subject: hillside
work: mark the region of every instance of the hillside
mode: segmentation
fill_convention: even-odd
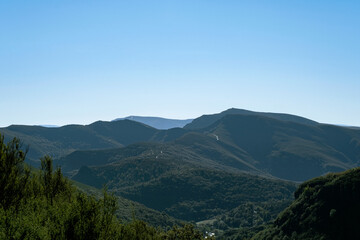
[[[331,174],[308,181],[302,184],[295,193],[295,200],[287,209],[282,212],[271,226],[256,235],[253,239],[262,240],[269,239],[326,239],[330,240],[334,239],[360,239],[360,231],[359,233],[360,220],[359,216],[360,212],[360,168],[356,168],[342,173],[335,174]]]
[[[231,172],[247,172],[263,176],[272,176],[277,178],[295,181],[302,181],[331,172],[337,172],[352,168],[360,165],[360,131],[337,126],[320,124],[312,126],[278,120],[259,116],[227,115],[210,126],[199,132],[187,132],[178,128],[165,131],[157,132],[152,138],[152,143],[142,143],[134,144],[124,148],[94,151],[77,151],[56,161],[67,171],[77,170],[82,166],[92,166],[103,165],[128,158],[135,159],[146,155],[155,157],[162,151],[162,157],[167,158],[169,162],[173,159],[181,159],[186,162],[200,167],[204,167]]]
[[[216,136],[218,141],[243,151],[243,155],[246,155],[251,161],[252,166],[260,171],[269,173],[273,176],[283,179],[295,181],[302,181],[331,172],[337,172],[352,168],[360,165],[360,131],[347,128],[330,125],[318,124],[314,126],[310,125],[278,120],[271,118],[259,116],[245,115],[227,115],[210,126],[202,130],[206,134]]]
[[[227,115],[243,115],[248,116],[246,115],[255,116],[261,116],[275,119],[283,121],[293,122],[302,124],[311,125],[317,125],[318,123],[312,120],[308,119],[298,116],[289,114],[277,113],[257,112],[240,109],[232,108],[217,114],[213,114],[205,115],[195,119],[190,123],[183,127],[189,130],[203,129],[211,125],[222,118]]]
[[[6,141],[15,137],[20,138],[25,146],[29,146],[28,160],[37,163],[39,158],[45,155],[50,155],[55,158],[58,158],[66,155],[76,150],[89,150],[122,147],[137,142],[150,141],[156,134],[160,134],[161,131],[140,123],[128,120],[122,120],[124,121],[106,122],[99,121],[88,125],[69,125],[57,128],[48,128],[37,126],[29,126],[13,125],[6,128],[0,128],[0,133],[5,136]]]
[[[205,158],[197,158],[195,153],[188,150],[183,146],[167,144],[135,144],[123,149],[118,149],[119,155],[113,155],[112,161],[104,159],[109,164],[89,167],[84,165],[72,179],[92,186],[99,187],[106,183],[111,191],[118,195],[141,203],[146,206],[168,214],[173,217],[188,221],[199,221],[213,218],[241,205],[248,204],[260,205],[274,217],[281,209],[271,209],[266,207],[266,203],[283,204],[284,201],[289,201],[295,188],[294,184],[282,181],[259,177],[234,171],[217,169],[216,164]],[[138,149],[138,155],[131,157],[120,157],[125,155],[124,149]],[[149,147],[150,150],[146,151],[141,147]]]
[[[208,116],[211,124],[204,128],[204,123],[201,129],[192,130],[180,128],[174,128],[167,130],[159,130],[140,123],[128,120],[123,120],[111,122],[96,122],[87,126],[71,125],[58,128],[48,128],[33,126],[12,126],[0,129],[7,140],[16,136],[21,138],[25,146],[30,145],[28,160],[38,163],[38,157],[48,154],[56,159],[63,158],[73,152],[75,154],[68,157],[74,160],[57,161],[66,171],[77,170],[84,165],[103,165],[112,161],[108,156],[114,149],[141,142],[164,143],[170,143],[166,147],[172,148],[172,152],[176,151],[179,157],[186,155],[189,161],[228,171],[242,171],[294,181],[302,181],[331,172],[338,172],[360,165],[360,130],[356,129],[331,125],[320,124],[304,118],[286,114],[268,113],[259,113],[236,109],[231,109],[218,114]],[[91,157],[94,152],[88,153],[86,157],[80,155],[76,157],[77,151],[93,150],[108,149],[108,153],[104,152],[105,158],[95,154],[96,158]],[[203,116],[194,120],[191,124],[196,124],[208,118]]]
[[[81,184],[83,191],[75,189],[69,180],[64,178],[60,168],[54,169],[51,158],[47,156],[41,159],[41,170],[29,169],[24,162],[26,155],[21,149],[20,140],[14,139],[5,145],[4,139],[0,134],[0,193],[0,239],[119,239],[176,239],[204,239],[204,235],[191,225],[170,226],[179,222],[165,215],[161,217],[156,213],[143,207],[138,208],[136,212],[127,200],[118,199],[104,190],[100,196],[87,195],[84,191],[95,191]],[[144,219],[156,220],[161,222],[156,228],[143,221],[136,219],[134,215],[139,211]],[[134,211],[133,217],[130,222],[125,222],[116,217],[116,213],[122,215],[126,212]],[[123,209],[119,209],[119,203],[122,204]]]
[[[231,112],[239,113],[237,109],[233,109],[223,112],[224,116],[207,127],[193,131],[180,128],[175,128],[167,130],[158,130],[137,122],[126,120],[111,122],[97,122],[86,126],[70,125],[58,128],[47,128],[32,126],[11,126],[0,130],[4,134],[6,139],[16,136],[21,138],[25,146],[30,145],[28,159],[34,161],[44,155],[49,154],[55,158],[63,158],[73,152],[65,161],[60,160],[56,162],[63,166],[66,171],[77,170],[84,165],[103,165],[111,162],[110,154],[117,154],[118,150],[110,150],[140,142],[170,143],[165,148],[171,148],[172,155],[187,156],[188,161],[228,171],[243,171],[295,181],[302,181],[331,172],[336,172],[359,166],[360,160],[360,131],[356,129],[315,123],[304,120],[303,118],[279,114],[269,114],[285,120],[279,120],[274,117],[267,117],[251,112],[252,114],[224,114]],[[108,149],[104,156],[93,153],[97,149]],[[83,151],[90,150],[91,152],[79,156],[78,150]],[[123,157],[137,156],[137,153],[126,153]],[[149,152],[151,147],[143,150]],[[203,117],[194,120],[195,123]],[[124,152],[131,150],[125,148]],[[294,118],[294,121],[287,121]]]
[[[293,115],[248,112],[243,110],[231,109],[219,115],[214,115],[198,129],[173,128],[166,130],[159,130],[138,122],[127,120],[122,120],[111,122],[96,122],[87,126],[71,125],[58,128],[48,128],[32,126],[12,126],[0,129],[7,139],[16,136],[21,137],[25,146],[30,145],[29,158],[34,161],[36,157],[48,154],[56,157],[54,164],[60,166],[64,174],[81,183],[100,189],[105,185],[119,197],[119,203],[128,208],[135,205],[135,214],[141,214],[141,218],[152,224],[163,227],[170,225],[180,220],[193,222],[203,229],[230,236],[240,228],[246,234],[261,230],[262,226],[275,218],[291,201],[297,185],[293,182],[300,182],[332,172],[340,172],[360,165],[360,133],[359,129],[322,124]],[[128,210],[118,215],[129,219],[130,214]],[[192,122],[203,121],[201,117]]]
[[[188,124],[192,122],[193,119],[187,119],[183,120],[175,119],[170,119],[158,117],[153,117],[133,116],[127,116],[129,117],[122,118],[118,118],[112,121],[126,120],[125,119],[134,121],[139,122],[157,129],[164,130],[170,129],[173,128],[181,128]]]
[[[166,214],[147,207],[142,204],[130,200],[119,196],[115,196],[117,202],[118,208],[115,214],[117,218],[124,222],[131,222],[135,219],[143,221],[154,227],[160,227],[163,229],[167,229],[176,225],[180,226],[184,224],[184,222],[174,218]],[[81,191],[87,194],[87,195],[94,196],[99,199],[103,197],[103,193],[101,189],[99,189],[77,182],[72,180],[72,184],[75,186]]]

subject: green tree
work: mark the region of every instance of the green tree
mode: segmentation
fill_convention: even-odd
[[[27,153],[21,150],[21,144],[19,139],[15,138],[7,144],[4,143],[4,137],[0,135],[0,200],[0,204],[5,210],[12,206],[18,207],[22,198],[24,197],[25,189],[27,185],[29,178],[30,174],[30,170],[24,167],[24,161]]]

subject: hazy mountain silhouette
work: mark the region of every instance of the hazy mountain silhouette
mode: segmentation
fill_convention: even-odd
[[[158,117],[152,117],[134,116],[127,116],[129,117],[122,118],[118,118],[112,121],[124,120],[125,119],[134,121],[142,123],[161,130],[165,130],[173,128],[181,128],[185,126],[187,124],[191,123],[193,119],[180,120],[176,119],[170,119]]]

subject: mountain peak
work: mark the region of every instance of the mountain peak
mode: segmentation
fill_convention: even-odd
[[[312,120],[298,116],[289,114],[279,113],[257,112],[241,109],[231,108],[217,114],[205,115],[204,115],[198,118],[194,119],[191,123],[187,124],[184,128],[189,130],[202,129],[207,127],[211,125],[222,118],[227,115],[233,114],[234,115],[253,115],[271,118],[283,121],[294,122],[313,126],[318,124],[318,123]]]

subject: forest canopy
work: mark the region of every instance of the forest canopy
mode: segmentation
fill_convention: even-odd
[[[68,179],[64,177],[59,167],[54,168],[52,160],[49,156],[41,157],[41,168],[35,171],[25,164],[26,152],[22,148],[20,140],[16,138],[7,143],[4,142],[4,137],[0,135],[0,239],[204,239],[205,237],[202,233],[189,224],[182,226],[175,226],[167,231],[153,227],[142,221],[134,219],[128,223],[124,223],[116,217],[115,213],[118,208],[116,198],[104,189],[101,199],[86,194],[76,189]]]

